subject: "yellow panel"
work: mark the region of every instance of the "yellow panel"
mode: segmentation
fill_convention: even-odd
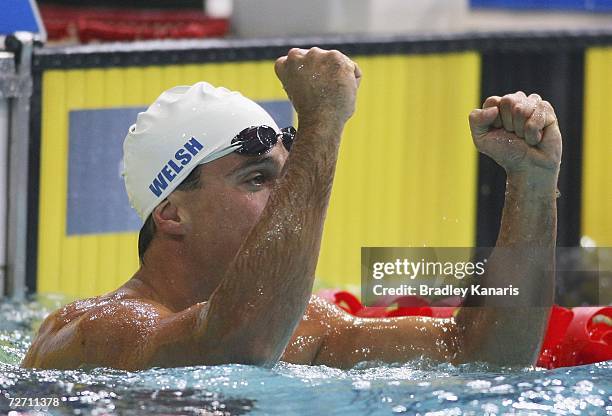
[[[346,128],[317,272],[318,285],[347,286],[359,284],[360,246],[451,245],[472,245],[474,239],[476,154],[472,146],[466,122],[469,111],[479,103],[479,56],[472,53],[416,56],[377,56],[356,58],[364,73],[355,115]],[[190,84],[201,80],[239,90],[254,100],[286,99],[285,93],[274,74],[272,61],[156,67],[50,71],[44,74],[43,98],[38,291],[60,291],[78,296],[100,294],[116,288],[128,279],[138,267],[137,248],[137,233],[100,234],[66,237],[68,114],[73,109],[147,106],[165,89],[178,84]]]
[[[145,69],[141,68],[126,68],[124,69],[116,69],[119,75],[118,76],[123,75],[125,82],[125,87],[123,90],[123,96],[120,99],[118,93],[116,98],[122,100],[124,105],[136,107],[137,106],[142,106],[145,102],[145,89],[149,91],[150,87],[145,85],[143,81]],[[161,91],[157,91],[158,95]],[[149,103],[143,105],[148,105]]]
[[[80,275],[75,276],[75,280],[79,282],[79,290],[78,295],[83,296],[90,296],[98,294],[96,291],[97,281],[101,279],[99,265],[102,263],[100,254],[101,240],[94,235],[80,236],[82,237],[73,236],[69,237],[68,241],[73,239],[79,241],[81,251],[78,260],[81,264],[80,271]],[[69,109],[91,109],[104,108],[104,102],[105,90],[104,77],[106,70],[98,69],[86,70],[86,81],[85,88],[76,90],[76,94],[83,94],[83,106]]]
[[[582,234],[591,238],[600,246],[612,246],[612,186],[612,169],[611,165],[612,157],[612,126],[609,121],[612,117],[612,109],[609,104],[609,98],[612,92],[612,48],[591,48],[586,52],[585,70],[583,157],[582,214]]]
[[[108,282],[111,287],[99,286],[105,290],[103,291],[108,291],[121,285],[138,269],[139,265],[137,242],[138,240],[137,233],[122,233],[117,235],[117,242],[118,256],[116,261],[117,265],[117,274],[112,282]]]
[[[92,296],[104,293],[115,288],[125,281],[127,276],[123,276],[120,283],[116,281],[119,276],[118,265],[119,251],[119,240],[117,234],[110,233],[96,238],[97,242],[97,269],[96,278],[89,293],[83,293],[83,296]],[[99,107],[104,108],[109,108],[127,106],[124,99],[126,86],[125,81],[125,72],[118,68],[105,70],[99,76],[99,84],[103,87],[103,92],[96,101]],[[87,280],[87,275],[83,275],[81,278]]]
[[[142,69],[141,75],[143,86],[142,90],[143,94],[141,96],[143,100],[141,103],[142,106],[147,106],[153,102],[160,94],[164,90],[163,86],[162,77],[162,67],[146,67]]]
[[[210,64],[202,67],[200,72],[202,80],[207,82],[215,86],[219,86],[223,85],[231,89],[231,81],[227,75],[229,71],[225,69],[230,64],[220,64]],[[227,84],[222,84],[224,80]]]
[[[85,259],[86,261],[92,252],[81,252],[81,246],[79,238],[64,239],[62,244],[61,271],[61,284],[62,292],[67,294],[74,295],[80,292],[80,276],[88,271],[80,269]],[[65,87],[66,91],[66,104],[64,117],[69,121],[69,113],[71,108],[82,108],[86,106],[84,90],[89,89],[87,73],[84,71],[74,71],[67,74]],[[61,229],[62,235],[65,235],[66,225],[66,212],[68,181],[68,142],[66,138],[68,134],[68,128],[69,124],[67,124],[66,131],[56,138],[57,142],[65,152],[63,160],[63,167],[55,174],[62,177],[62,186],[61,190],[58,189],[56,197],[61,198],[62,214],[58,219],[61,223]]]
[[[474,244],[475,218],[476,154],[470,136],[466,117],[479,101],[480,64],[478,54],[472,53],[415,56],[378,56],[357,58],[364,75],[358,98],[356,113],[345,129],[317,273],[319,286],[329,285],[353,288],[360,284],[360,246],[470,246]]]
[[[427,128],[423,119],[426,115],[426,110],[421,101],[423,97],[427,96],[426,85],[421,81],[428,77],[426,61],[418,57],[408,57],[404,69],[406,74],[407,84],[404,91],[405,97],[403,103],[406,110],[411,107],[412,111],[404,111],[404,120],[406,139],[399,141],[403,144],[401,156],[404,161],[399,174],[406,180],[401,195],[401,199],[397,202],[404,207],[404,224],[405,228],[401,230],[409,241],[415,241],[414,245],[420,245],[424,244],[425,235],[422,228],[423,221],[416,215],[408,215],[417,211],[423,206],[424,197],[420,188],[422,181],[421,175],[414,175],[414,167],[421,163],[421,154],[427,151],[427,140],[419,140],[427,137]]]
[[[183,68],[183,82],[187,85],[191,85],[198,82],[202,80],[200,76],[200,65],[185,65]]]
[[[183,80],[182,71],[182,67],[174,65],[172,66],[168,66],[163,68],[161,72],[162,76],[162,87],[160,91],[168,89],[178,85],[184,85],[185,83]]]
[[[62,71],[49,71],[44,74],[43,83],[45,87],[45,93],[42,97],[41,144],[41,166],[46,167],[41,170],[39,185],[40,189],[38,252],[37,266],[38,272],[38,282],[37,287],[39,292],[61,291],[60,279],[61,267],[62,237],[64,233],[64,217],[65,209],[62,205],[62,194],[65,190],[67,148],[64,138],[67,134],[67,115],[65,111],[66,103],[66,73]]]

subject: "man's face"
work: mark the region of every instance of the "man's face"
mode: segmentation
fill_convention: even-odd
[[[187,231],[185,238],[185,251],[189,259],[205,259],[203,266],[213,269],[206,272],[207,276],[213,270],[219,273],[215,275],[219,282],[226,268],[232,260],[249,232],[259,219],[265,207],[273,187],[283,172],[283,167],[288,156],[287,152],[280,140],[270,152],[260,156],[244,156],[233,153],[202,166],[200,170],[200,188],[192,191],[180,192],[180,209]]]

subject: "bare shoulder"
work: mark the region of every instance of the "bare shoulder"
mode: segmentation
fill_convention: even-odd
[[[147,340],[157,323],[171,312],[162,305],[144,299],[134,298],[124,291],[116,291],[107,295],[76,301],[61,308],[49,315],[42,324],[22,364],[25,367],[50,368],[72,368],[84,365],[130,368],[146,357]]]

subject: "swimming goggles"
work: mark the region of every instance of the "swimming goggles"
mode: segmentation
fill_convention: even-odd
[[[234,137],[231,142],[231,147],[235,148],[235,152],[242,155],[253,156],[260,156],[270,151],[276,144],[280,137],[285,148],[290,151],[296,133],[296,129],[290,126],[281,129],[281,133],[276,133],[275,129],[266,125],[248,127],[243,130]]]

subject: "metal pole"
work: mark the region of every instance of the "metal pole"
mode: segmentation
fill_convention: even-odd
[[[6,237],[8,192],[7,187],[8,162],[9,122],[10,115],[9,106],[9,97],[13,95],[10,92],[15,71],[13,54],[6,52],[0,52],[0,298],[4,293],[5,289],[6,261]]]
[[[34,35],[26,32],[18,32],[14,35],[20,43],[19,54],[19,63],[16,75],[15,96],[11,101],[11,111],[9,145],[8,211],[7,272],[6,294],[18,300],[23,299],[26,293],[26,274],[27,222],[28,213],[27,208],[29,157],[29,126],[30,98],[32,91],[31,62],[34,39]]]

